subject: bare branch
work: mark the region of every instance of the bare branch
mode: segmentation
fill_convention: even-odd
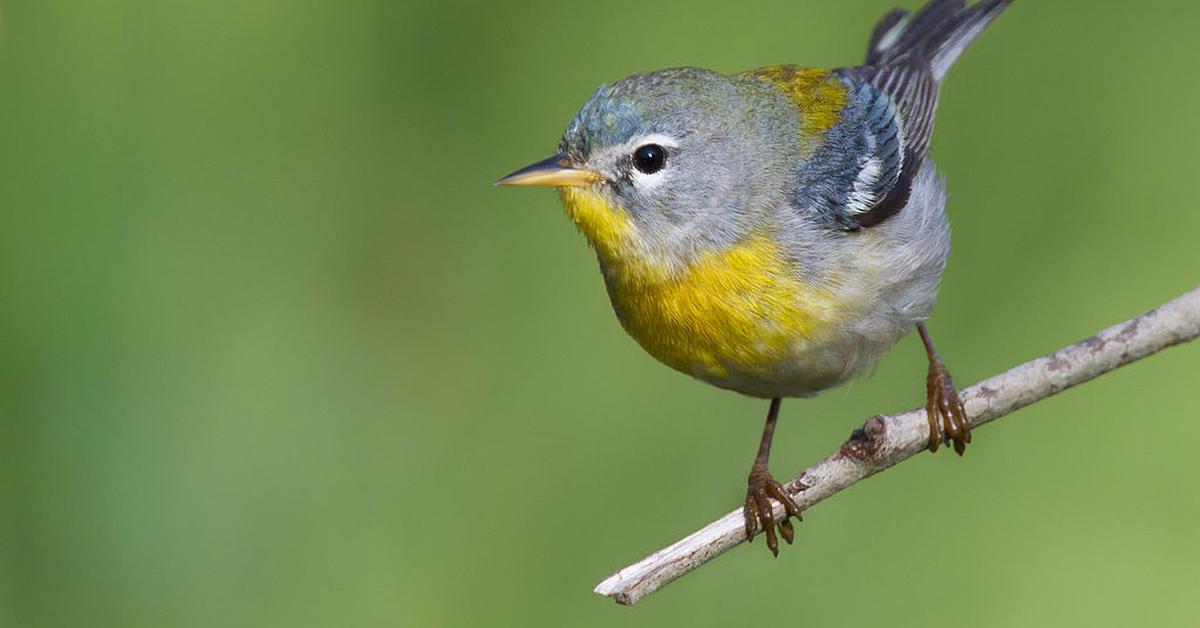
[[[1098,334],[1046,356],[1027,362],[963,390],[961,395],[973,428],[1153,353],[1200,336],[1200,286],[1174,300],[1143,315],[1107,329]],[[785,487],[804,510],[859,481],[925,450],[930,431],[923,408],[896,415],[872,417],[841,446],[840,450],[809,469]],[[621,604],[630,605],[718,555],[741,543],[745,537],[742,511],[740,507],[685,538],[617,572],[597,585],[594,592],[611,597]],[[778,521],[784,509],[775,503],[775,516]],[[805,489],[797,492],[802,477]]]

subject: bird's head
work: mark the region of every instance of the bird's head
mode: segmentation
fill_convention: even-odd
[[[631,76],[596,90],[567,126],[554,156],[508,175],[498,184],[558,186],[568,214],[607,263],[635,262],[678,266],[702,252],[735,241],[762,220],[767,208],[774,207],[793,161],[786,159],[786,146],[776,145],[780,133],[794,133],[795,115],[779,108],[777,99],[760,83],[696,68],[676,68]]]

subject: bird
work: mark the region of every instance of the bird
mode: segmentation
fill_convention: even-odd
[[[867,373],[898,340],[916,329],[927,353],[926,400],[930,452],[947,442],[961,456],[971,439],[970,425],[950,373],[938,354],[925,323],[932,310],[950,248],[946,185],[928,153],[942,81],[960,56],[1012,0],[931,0],[913,13],[897,7],[874,25],[863,64],[832,69],[777,64],[729,74],[691,66],[636,73],[596,89],[566,126],[554,155],[499,179],[497,185],[556,187],[566,214],[595,251],[612,307],[624,330],[653,357],[672,368],[714,386],[770,401],[765,424],[747,481],[743,514],[747,542],[763,531],[772,555],[779,555],[777,532],[790,545],[802,513],[791,494],[769,473],[768,460],[782,399],[810,397]],[[783,505],[782,521],[775,521],[771,499]]]

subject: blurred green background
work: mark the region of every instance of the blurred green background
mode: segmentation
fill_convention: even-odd
[[[1200,610],[1200,504],[1194,487],[1200,345],[1171,350],[981,429],[967,457],[923,455],[810,511],[794,545],[773,561],[761,543],[738,549],[628,610],[590,592],[596,580],[738,505],[767,404],[704,386],[657,364],[624,335],[610,311],[592,255],[547,191],[493,189],[492,180],[551,151],[564,124],[596,85],[636,71],[686,64],[731,71],[778,62],[830,66],[858,63],[872,24],[895,0],[673,3],[200,1],[5,1],[0,64],[0,626],[656,626],[779,625],[1062,626],[1194,625]],[[955,245],[931,328],[958,381],[964,385],[1156,306],[1200,281],[1200,208],[1195,201],[1200,3],[1021,2],[1005,13],[949,75],[932,152],[949,179]],[[786,477],[833,450],[868,415],[922,404],[924,363],[918,341],[906,338],[871,377],[813,400],[786,402],[772,463]]]

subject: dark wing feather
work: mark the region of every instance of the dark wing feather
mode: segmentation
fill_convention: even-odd
[[[870,40],[865,65],[838,71],[847,80],[872,86],[888,100],[898,115],[899,135],[902,139],[900,171],[887,190],[880,194],[873,205],[862,209],[846,207],[856,226],[868,227],[879,223],[903,209],[908,200],[912,181],[919,170],[928,148],[933,129],[940,83],[950,66],[982,30],[1009,4],[1012,0],[984,0],[968,7],[965,0],[931,0],[905,23],[908,12],[898,9],[889,12],[877,23]]]

